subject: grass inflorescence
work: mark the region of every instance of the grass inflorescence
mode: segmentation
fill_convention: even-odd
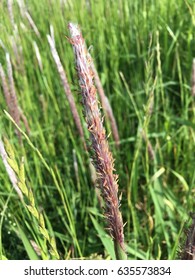
[[[194,156],[195,133],[194,68],[194,55],[195,51],[194,36],[194,4],[189,1],[137,1],[48,1],[16,1],[1,1],[0,6],[1,21],[0,54],[0,185],[0,258],[5,259],[76,259],[90,259],[94,258],[115,259],[114,243],[117,239],[114,226],[118,223],[109,212],[114,203],[120,223],[117,228],[124,231],[125,252],[128,259],[178,259],[178,250],[185,222],[189,212],[194,212],[195,183]],[[78,23],[85,39],[87,60],[97,89],[98,114],[105,116],[103,124],[94,120],[101,128],[102,141],[110,141],[102,155],[99,154],[99,144],[91,134],[95,128],[83,110],[80,94],[84,86],[78,82],[78,66],[75,62],[72,46],[67,38],[69,35],[68,22]],[[99,173],[106,171],[97,159],[110,159],[115,185],[116,181],[115,173],[119,175],[114,201],[102,178],[102,174],[96,174],[91,164],[91,155],[94,159]],[[18,186],[19,176],[25,166],[25,187]],[[14,162],[3,140],[6,135],[14,154]],[[96,187],[99,175],[101,194]],[[118,216],[119,204],[123,219]],[[106,222],[101,208],[105,208]],[[83,100],[84,106],[90,100]],[[185,242],[191,238],[187,234]],[[91,138],[93,151],[90,148]],[[96,92],[92,86],[92,93]],[[84,116],[88,119],[86,124]]]

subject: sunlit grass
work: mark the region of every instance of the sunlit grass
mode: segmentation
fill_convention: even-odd
[[[77,130],[47,39],[47,34],[51,34],[51,24],[53,27],[56,47],[69,82],[81,120],[86,140],[89,136],[83,117],[80,94],[71,43],[66,39],[69,35],[67,26],[69,21],[79,24],[94,61],[106,94],[111,104],[119,131],[120,141],[120,149],[116,147],[112,135],[108,138],[115,160],[115,165],[119,178],[119,190],[122,194],[121,207],[124,222],[127,222],[124,229],[129,259],[177,259],[178,245],[184,222],[188,217],[190,211],[194,212],[195,160],[194,150],[195,138],[195,109],[190,87],[192,62],[195,51],[195,42],[194,33],[195,23],[192,11],[195,11],[193,1],[172,0],[154,1],[83,1],[43,1],[28,1],[27,8],[40,35],[37,35],[25,14],[25,9],[20,8],[18,3],[23,1],[13,1],[13,10],[14,26],[11,21],[7,6],[7,1],[1,1],[0,6],[1,21],[0,26],[0,62],[5,72],[7,71],[6,60],[6,52],[10,54],[16,91],[18,102],[28,121],[31,130],[29,135],[24,135],[25,125],[21,123],[23,141],[21,146],[15,133],[15,125],[5,113],[8,109],[5,100],[2,87],[0,87],[0,136],[6,136],[12,145],[18,162],[24,157],[27,185],[32,189],[39,211],[44,214],[47,230],[51,236],[55,236],[60,259],[89,258],[93,253],[105,259],[114,258],[112,242],[108,234],[89,165],[89,156],[83,147],[83,143]],[[36,222],[25,209],[12,187],[0,157],[0,257],[11,259],[35,259],[41,257],[32,245],[32,241],[39,245],[41,238]],[[109,135],[110,129],[110,122],[105,118],[105,126]],[[42,68],[36,53],[35,41],[41,57]],[[149,146],[153,152],[152,158]]]

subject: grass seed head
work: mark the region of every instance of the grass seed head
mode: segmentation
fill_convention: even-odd
[[[116,247],[124,252],[125,248],[124,244],[123,223],[121,214],[119,210],[118,189],[117,177],[114,173],[114,161],[107,142],[105,130],[103,126],[102,119],[98,105],[96,90],[93,79],[93,75],[88,58],[86,46],[78,25],[71,23],[68,26],[71,36],[70,41],[73,47],[79,81],[84,109],[85,119],[90,133],[91,147],[93,155],[93,159],[98,176],[100,187],[105,204],[105,216],[108,222],[110,235],[113,237]]]

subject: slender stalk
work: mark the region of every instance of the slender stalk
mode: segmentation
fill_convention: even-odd
[[[193,60],[192,66],[192,70],[191,83],[191,92],[193,97],[195,97],[195,57]]]
[[[24,67],[24,62],[23,53],[20,37],[19,37],[17,32],[15,32],[14,36],[11,36],[10,40],[12,45],[13,53],[14,51],[15,63],[15,67],[20,73],[20,74],[24,75],[25,70]]]
[[[147,149],[149,157],[152,161],[155,159],[155,154],[154,150],[150,141],[147,137],[145,131],[142,131],[142,136],[147,146]]]
[[[34,21],[28,11],[25,11],[25,15],[31,27],[38,38],[40,38],[41,37],[38,29]]]
[[[121,214],[119,209],[118,188],[118,176],[114,172],[114,161],[111,152],[110,152],[103,123],[98,106],[98,103],[96,91],[93,80],[93,72],[90,66],[90,60],[86,50],[85,43],[78,26],[71,23],[68,26],[70,31],[71,37],[70,41],[72,44],[75,56],[78,75],[85,115],[87,125],[90,133],[91,143],[91,147],[93,154],[94,163],[98,176],[99,184],[105,204],[105,216],[108,222],[110,234],[114,241],[114,246],[117,259],[126,259],[123,229],[123,223]]]
[[[50,35],[52,40],[54,44],[55,47],[55,40],[54,29],[53,25],[50,24]]]
[[[55,45],[55,43],[50,35],[47,35],[48,43],[49,43],[51,52],[57,68],[58,72],[60,76],[61,80],[66,96],[69,103],[70,107],[73,117],[75,124],[77,128],[82,141],[86,150],[87,150],[84,138],[84,132],[81,123],[80,117],[78,111],[76,107],[75,101],[73,97],[73,95],[70,88],[66,74],[61,62],[60,58],[57,52]]]
[[[38,64],[41,71],[42,73],[43,71],[43,66],[41,57],[39,49],[36,42],[34,41],[33,40],[33,45],[35,52]]]

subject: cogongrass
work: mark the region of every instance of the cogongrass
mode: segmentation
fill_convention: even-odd
[[[14,120],[17,124],[18,126],[22,125],[20,124],[21,120],[22,120],[25,126],[26,130],[29,135],[30,131],[30,128],[28,122],[28,121],[22,110],[19,106],[15,89],[13,74],[11,62],[9,53],[6,53],[7,70],[8,74],[8,81],[7,81],[5,73],[1,64],[0,65],[0,75],[3,91],[8,109],[9,109],[10,114],[13,118]],[[16,129],[16,133],[21,143],[21,136],[20,132]],[[9,85],[8,83],[9,80]]]
[[[129,243],[127,249],[129,259],[175,259],[182,221],[186,218],[186,213],[194,210],[194,107],[193,84],[190,92],[190,80],[193,49],[193,38],[194,18],[192,12],[194,6],[181,0],[173,3],[167,0],[159,1],[146,6],[146,1],[120,1],[113,1],[111,6],[108,1],[29,1],[28,5],[19,0],[14,2],[10,0],[12,12],[11,18],[4,0],[0,5],[2,19],[0,44],[1,48],[1,65],[6,69],[4,54],[8,52],[11,57],[15,86],[19,104],[31,125],[32,133],[29,138],[22,134],[24,146],[18,147],[11,124],[1,113],[0,134],[6,134],[17,149],[17,157],[26,154],[25,167],[39,207],[43,206],[49,219],[55,228],[55,235],[61,245],[61,250],[67,258],[90,256],[94,251],[106,258],[113,255],[108,246],[110,240],[103,228],[99,219],[98,202],[94,193],[86,159],[74,123],[69,119],[72,117],[69,106],[63,100],[64,93],[53,65],[49,58],[50,54],[46,37],[52,22],[55,31],[56,47],[60,56],[66,64],[66,71],[71,83],[76,84],[72,74],[72,57],[71,48],[65,38],[67,21],[76,21],[82,26],[87,41],[94,44],[94,59],[105,91],[112,104],[120,134],[120,149],[115,154],[117,171],[120,172],[120,183],[123,194],[123,217],[127,224],[125,228],[126,239]],[[0,201],[1,210],[8,206],[2,214],[12,213],[21,223],[21,227],[28,237],[35,232],[36,221],[32,226],[32,230],[27,227],[29,214],[22,211],[22,204],[10,191],[10,184],[1,161],[2,171],[0,177],[1,192]],[[2,235],[1,250],[9,258],[26,257],[27,249],[20,243],[22,238],[15,233],[7,234],[12,228],[5,219],[2,224]],[[148,48],[154,53],[151,78],[159,77],[154,88],[154,99],[150,120],[144,128],[143,123],[146,117],[148,94],[153,87],[149,81],[146,69]],[[42,58],[43,72],[39,71],[35,50],[32,46],[35,40]],[[74,157],[72,153],[74,148],[78,162],[78,175],[77,180],[72,172]],[[42,37],[37,37],[25,14],[27,10]],[[149,143],[151,143],[156,160],[150,160]],[[3,110],[3,90],[1,86],[1,107]],[[10,250],[11,246],[18,247],[14,252]],[[60,199],[53,196],[60,192]],[[40,107],[42,99],[44,108]],[[56,171],[57,179],[52,171]],[[152,37],[154,44],[149,42]],[[99,226],[94,226],[94,220]],[[93,226],[90,225],[93,217]],[[53,33],[50,28],[51,38]]]
[[[80,86],[85,117],[89,132],[90,132],[91,148],[93,155],[93,159],[98,177],[99,185],[105,204],[105,216],[108,222],[110,235],[111,235],[114,241],[115,251],[117,259],[125,259],[127,258],[125,250],[122,215],[119,209],[120,205],[118,197],[118,176],[114,172],[114,160],[109,148],[103,123],[98,105],[96,90],[93,80],[93,72],[90,66],[91,60],[87,55],[85,43],[78,26],[69,22],[69,28],[71,36],[70,41],[73,47],[75,56],[76,66]]]

